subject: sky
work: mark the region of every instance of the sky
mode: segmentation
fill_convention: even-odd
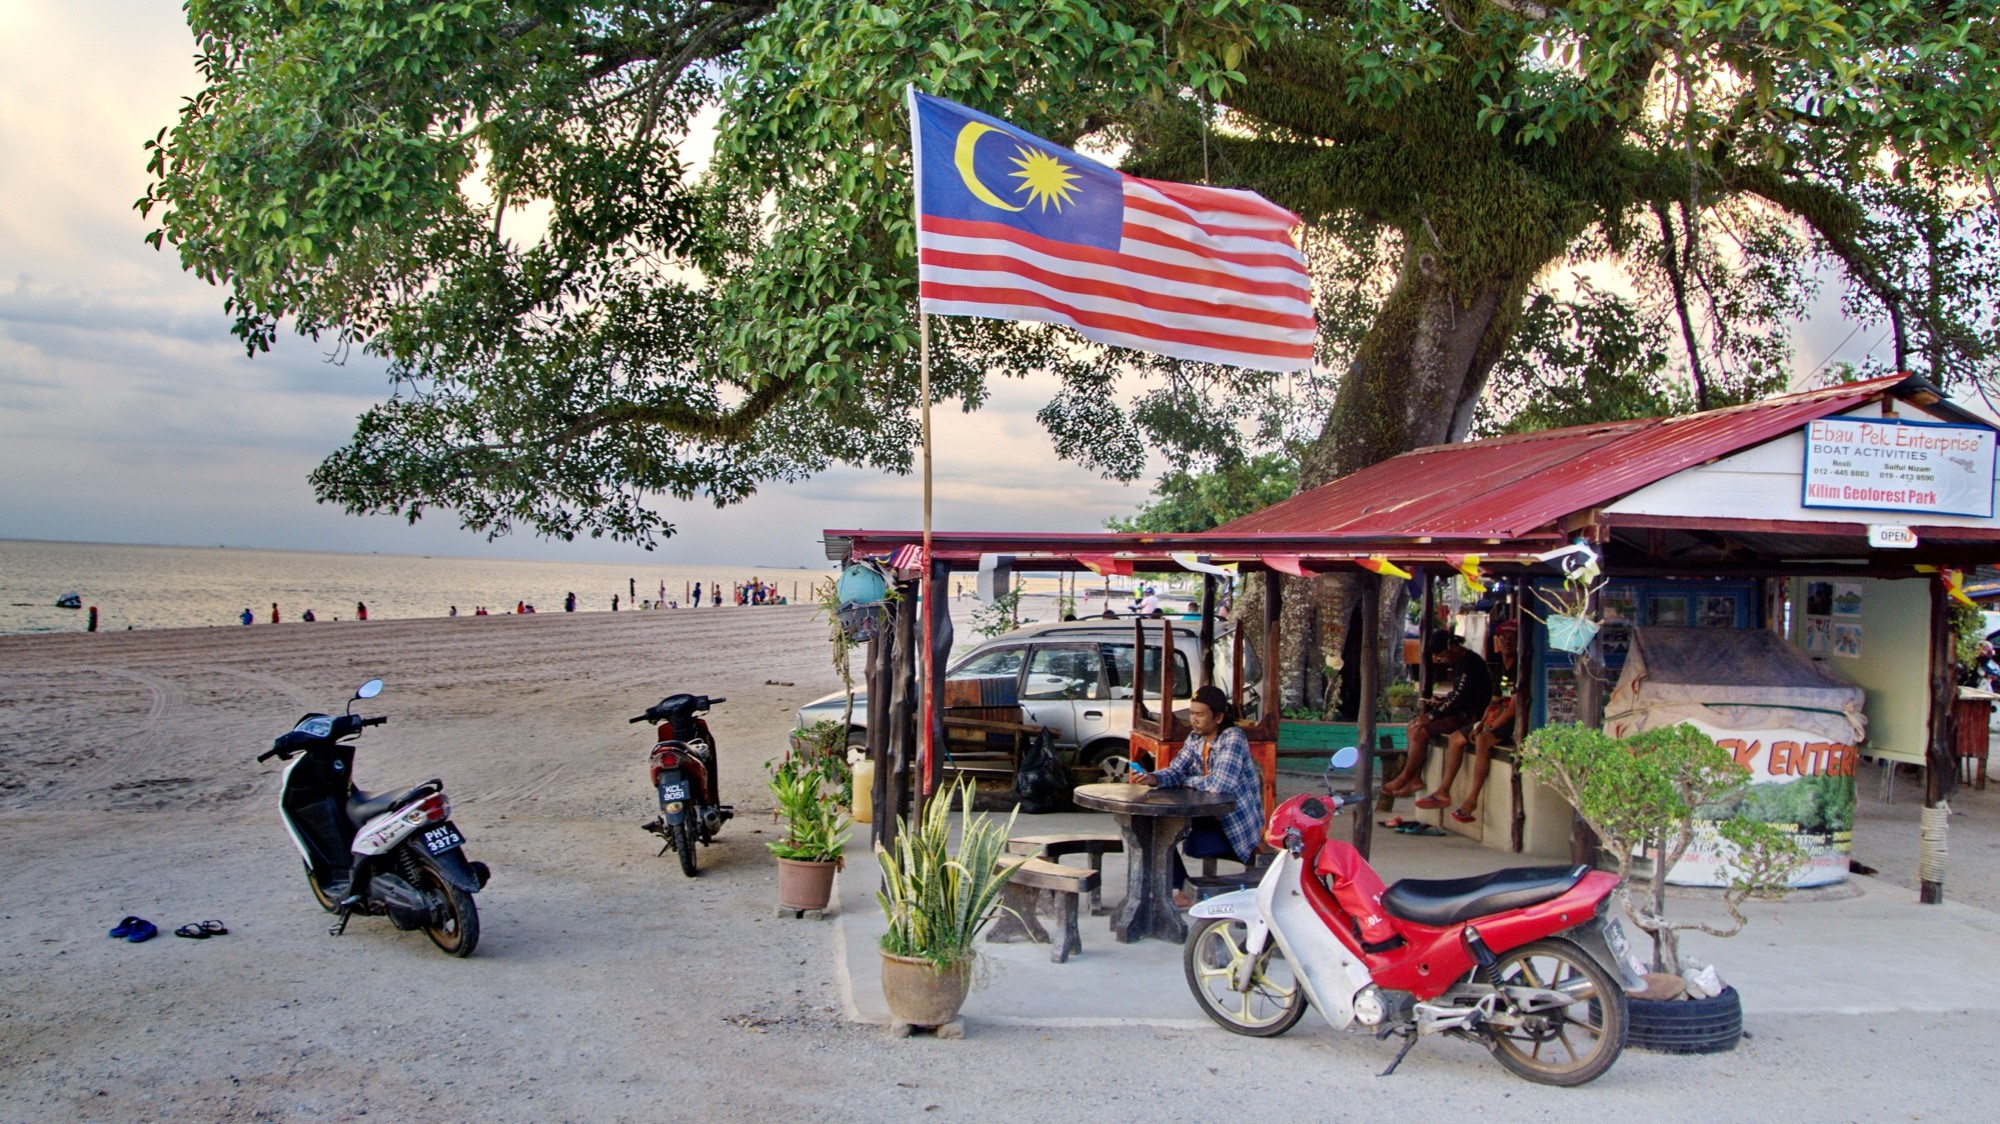
[[[143,142],[172,120],[180,99],[199,88],[181,6],[168,0],[5,0],[0,3],[0,538],[606,561],[648,558],[638,547],[604,541],[548,542],[520,532],[492,543],[435,510],[414,527],[391,515],[356,517],[315,502],[305,477],[351,435],[353,418],[389,392],[383,365],[359,355],[336,365],[313,342],[292,336],[253,360],[229,333],[222,292],[181,271],[173,252],[156,252],[141,241],[149,227],[131,206],[145,188]],[[990,404],[971,416],[950,405],[936,411],[936,526],[942,529],[1085,531],[1146,502],[1147,484],[1122,485],[1058,459],[1034,415],[1055,387],[1046,379],[996,383]],[[774,485],[739,506],[662,503],[680,531],[649,556],[694,564],[823,565],[819,530],[831,527],[917,527],[922,519],[920,479],[841,468],[797,485]],[[1802,372],[1831,358],[1859,361],[1878,332],[1841,322],[1829,298],[1828,311],[1802,328],[1794,349]]]

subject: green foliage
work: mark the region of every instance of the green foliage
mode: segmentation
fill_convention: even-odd
[[[1986,638],[1985,617],[1980,610],[1951,599],[1948,603],[1949,613],[1949,626],[1952,631],[1954,656],[1959,668],[1972,668],[1977,661],[1979,644]]]
[[[1279,451],[1248,457],[1231,457],[1205,473],[1174,469],[1163,474],[1153,489],[1154,500],[1141,508],[1135,516],[1106,520],[1106,526],[1114,531],[1165,533],[1206,531],[1291,496],[1297,489],[1297,467],[1295,459]]]
[[[1615,739],[1595,728],[1571,724],[1548,725],[1527,735],[1518,758],[1524,773],[1553,788],[1578,811],[1616,863],[1625,910],[1636,925],[1654,936],[1656,969],[1679,973],[1677,930],[1693,928],[1718,936],[1734,935],[1747,922],[1739,906],[1747,897],[1779,893],[1806,856],[1790,833],[1737,811],[1717,821],[1716,832],[1739,849],[1729,860],[1724,901],[1735,924],[1728,928],[1669,920],[1665,914],[1665,873],[1683,858],[1698,835],[1697,812],[1724,812],[1736,806],[1751,774],[1693,725],[1683,723]],[[1636,903],[1626,886],[1642,853],[1652,860],[1651,903]]]
[[[1852,831],[1853,827],[1855,786],[1852,777],[1822,775],[1802,776],[1789,781],[1746,786],[1734,801],[1703,810],[1704,814],[1714,811],[1761,823],[1796,826],[1799,831],[1816,834]]]
[[[311,477],[316,496],[351,511],[419,516],[441,507],[478,532],[653,539],[673,532],[659,499],[737,501],[768,480],[796,479],[842,464],[905,472],[916,437],[916,330],[906,88],[949,96],[1059,142],[1124,153],[1124,171],[1254,189],[1301,214],[1320,301],[1321,364],[1294,377],[1166,361],[1080,343],[1066,331],[942,317],[935,322],[934,395],[977,409],[992,378],[1048,371],[1061,385],[1040,417],[1059,454],[1128,480],[1159,450],[1184,474],[1287,452],[1309,482],[1469,428],[1490,370],[1498,370],[1488,429],[1673,408],[1683,379],[1712,405],[1757,393],[1786,364],[1790,327],[1829,261],[1843,268],[1848,315],[1890,329],[1888,363],[1955,386],[1995,378],[2000,241],[1992,182],[2000,45],[1992,6],[1967,0],[1628,0],[1454,5],[1445,19],[1431,0],[1336,0],[1314,5],[1144,0],[757,0],[735,5],[692,0],[356,0],[311,4],[191,0],[201,86],[151,143],[142,212],[185,269],[217,285],[247,349],[261,351],[285,328],[387,360],[392,393]]]
[[[1008,591],[995,597],[990,603],[983,605],[972,614],[973,631],[984,637],[997,637],[1020,627],[1019,608],[1024,591],[1020,585],[1011,585]]]
[[[819,757],[791,756],[776,764],[767,785],[777,802],[777,812],[787,825],[782,839],[765,844],[776,857],[803,862],[839,862],[852,825],[840,812],[842,783],[837,774],[847,771],[838,757],[829,755]],[[841,766],[837,771],[828,767],[834,764]],[[845,783],[851,789],[851,776]]]
[[[960,780],[930,800],[917,826],[905,824],[898,834],[894,853],[877,845],[876,853],[884,881],[876,896],[889,924],[879,946],[889,954],[924,959],[943,969],[955,966],[974,953],[974,939],[997,911],[1000,892],[1014,870],[995,871],[1015,819],[1011,813],[1003,826],[972,810],[973,788]],[[961,822],[957,849],[950,848],[951,816],[955,808]]]

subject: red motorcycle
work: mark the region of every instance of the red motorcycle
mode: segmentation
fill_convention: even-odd
[[[733,817],[733,807],[720,802],[715,740],[701,714],[727,699],[681,693],[668,696],[629,723],[658,722],[657,741],[649,757],[650,778],[659,803],[660,817],[642,826],[665,839],[661,852],[676,851],[684,875],[695,878],[698,866],[696,846],[711,844],[724,822]]]
[[[1505,869],[1476,877],[1440,880],[1406,879],[1386,887],[1353,845],[1326,835],[1337,812],[1362,798],[1303,794],[1279,805],[1266,827],[1266,842],[1281,850],[1258,886],[1199,902],[1184,953],[1185,977],[1204,1011],[1226,1029],[1250,1036],[1275,1037],[1296,1025],[1310,1003],[1335,1027],[1406,1040],[1382,1076],[1391,1074],[1421,1037],[1442,1033],[1479,1042],[1505,1067],[1535,1083],[1578,1086],[1607,1072],[1623,1048],[1628,1015],[1626,991],[1643,985],[1629,965],[1629,944],[1609,905],[1618,878],[1580,865]],[[1333,768],[1350,767],[1356,752],[1348,748],[1333,757]]]

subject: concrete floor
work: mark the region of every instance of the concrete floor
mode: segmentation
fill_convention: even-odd
[[[2000,785],[1955,798],[1945,905],[1919,906],[1915,894],[1916,819],[1922,793],[1911,777],[1899,779],[1893,801],[1881,800],[1875,779],[1864,774],[1857,806],[1856,856],[1881,872],[1875,877],[1851,876],[1852,893],[1820,900],[1750,904],[1748,929],[1727,941],[1692,932],[1682,939],[1687,959],[1715,963],[1724,979],[1738,987],[1753,1029],[1758,1016],[2000,1011],[2000,974],[1953,968],[1990,961],[2000,929]],[[982,943],[980,979],[964,1011],[970,1023],[1035,1027],[1148,1026],[1193,1028],[1208,1025],[1185,987],[1178,945],[1152,940],[1126,946],[1113,940],[1104,917],[1085,919],[1082,951],[1060,966],[1049,961],[1047,945]],[[832,919],[849,1018],[864,1022],[889,1022],[880,992],[876,943],[884,927],[874,896],[876,866],[861,835],[851,847]],[[1466,876],[1520,863],[1462,838],[1409,837],[1377,830],[1373,861],[1385,880]],[[1110,817],[1090,812],[1021,817],[1015,833],[1113,829]],[[1719,903],[1677,893],[1676,914],[1720,922],[1727,918]],[[1109,902],[1121,897],[1125,872],[1120,856],[1107,856],[1104,882]],[[1290,777],[1288,786],[1308,785],[1310,778]]]

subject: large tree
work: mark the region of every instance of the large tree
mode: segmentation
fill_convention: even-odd
[[[1160,446],[1191,467],[1295,442],[1306,487],[1412,447],[1465,436],[1497,366],[1532,401],[1537,384],[1589,378],[1605,329],[1651,356],[1672,343],[1689,400],[1705,404],[1771,384],[1788,361],[1787,329],[1823,275],[1839,278],[1851,315],[1887,326],[1893,364],[1956,385],[1993,378],[1998,34],[1991,4],[1965,0],[1344,0],[1283,6],[1247,0],[613,2],[546,0],[188,0],[204,85],[153,143],[152,183],[140,204],[188,269],[224,287],[239,336],[255,351],[289,328],[387,358],[395,388],[313,477],[319,496],[355,511],[452,510],[470,529],[651,538],[669,530],[654,497],[730,499],[837,462],[907,468],[913,437],[915,318],[905,86],[957,98],[1057,140],[1096,146],[1140,174],[1251,187],[1299,213],[1320,280],[1322,368],[1296,379],[1178,364],[1083,345],[1063,331],[968,321],[940,322],[935,393],[977,407],[988,379],[1051,370],[1063,384],[1042,417],[1059,452],[1129,479]]]

